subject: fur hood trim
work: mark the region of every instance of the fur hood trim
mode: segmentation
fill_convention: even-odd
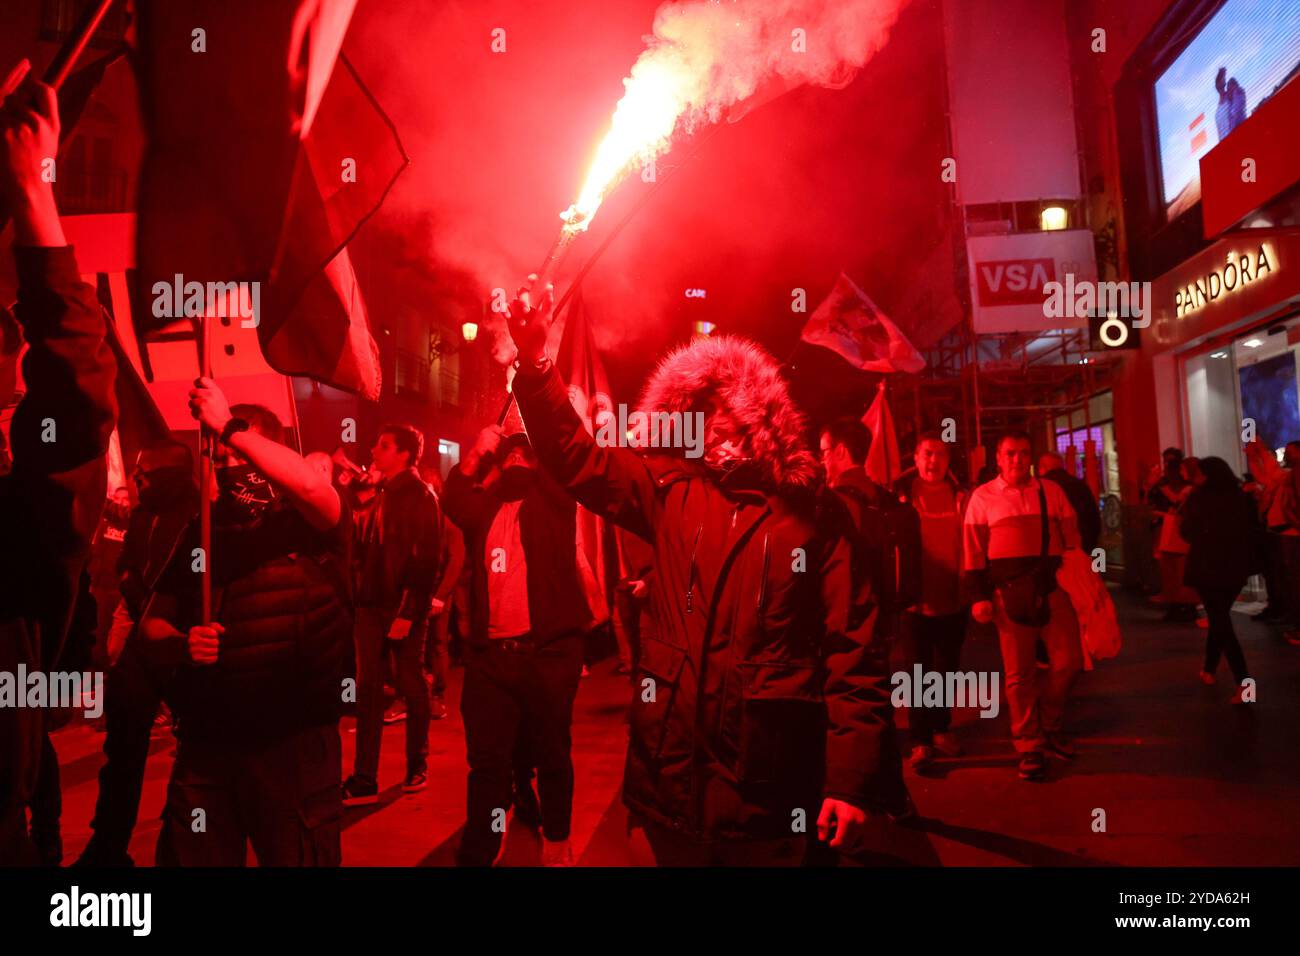
[[[726,335],[713,338],[700,337],[668,354],[660,362],[648,381],[640,401],[643,412],[687,412],[698,409],[710,396],[716,396],[747,433],[759,472],[776,492],[796,492],[814,487],[818,474],[817,464],[805,441],[806,419],[791,398],[776,361],[770,354],[749,339]]]

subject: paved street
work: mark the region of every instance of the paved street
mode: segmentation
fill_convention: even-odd
[[[1117,594],[1126,638],[1122,655],[1080,678],[1070,717],[1081,754],[1071,765],[1053,761],[1046,783],[1032,784],[1017,780],[1009,745],[1005,699],[999,717],[985,721],[968,709],[956,721],[968,755],[939,763],[926,777],[907,775],[921,817],[913,825],[882,834],[869,862],[932,865],[1295,865],[1300,856],[1300,652],[1243,614],[1234,615],[1246,654],[1258,681],[1259,703],[1238,709],[1227,704],[1233,688],[1225,671],[1217,688],[1204,688],[1196,678],[1205,632],[1195,626],[1163,624],[1158,611],[1134,597]],[[403,725],[385,728],[380,804],[347,812],[343,841],[345,861],[351,865],[450,865],[463,814],[465,768],[462,726],[456,709],[461,671],[454,670],[449,717],[432,725],[429,790],[409,797],[401,793]],[[579,693],[574,737],[576,788],[573,841],[580,864],[622,865],[623,810],[618,797],[622,769],[627,685],[607,660],[596,666]],[[89,835],[102,737],[82,723],[55,735],[63,773],[65,861],[75,859]],[[156,734],[133,852],[138,864],[151,864],[174,742],[167,732]],[[506,865],[531,865],[540,857],[535,836],[516,828],[507,839]],[[967,642],[963,668],[998,670],[997,645],[985,637]],[[351,721],[344,723],[345,766],[351,766]],[[1098,808],[1105,812],[1105,833],[1092,830]]]

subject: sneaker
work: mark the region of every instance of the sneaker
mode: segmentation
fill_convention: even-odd
[[[1046,769],[1046,760],[1043,754],[1037,751],[1031,751],[1021,755],[1018,767],[1018,776],[1024,780],[1039,780],[1044,777]]]
[[[1300,630],[1289,630],[1283,633],[1284,638],[1290,646],[1300,647]]]
[[[934,757],[934,751],[932,747],[927,745],[916,745],[912,750],[908,761],[909,765],[913,770],[918,771],[923,769],[931,763]]]
[[[951,732],[942,732],[934,734],[933,747],[942,755],[948,757],[959,757],[964,753],[964,749],[955,734]]]
[[[441,696],[435,696],[431,698],[430,709],[430,720],[440,720],[445,718],[448,712],[444,700]]]
[[[1046,740],[1048,754],[1063,760],[1073,760],[1077,755],[1077,750],[1071,741],[1060,735],[1048,735]]]
[[[552,841],[543,839],[542,852],[542,867],[571,867],[575,865],[570,840]]]
[[[385,711],[383,717],[383,724],[388,725],[403,721],[407,718],[406,705],[404,700],[398,699],[393,702]]]
[[[424,790],[427,785],[427,772],[422,771],[408,773],[402,785],[402,789],[404,793],[415,793]]]
[[[1206,686],[1214,686],[1216,682],[1215,675],[1202,670],[1199,673],[1199,678],[1201,683]]]
[[[342,802],[345,807],[360,806],[378,803],[378,788],[376,783],[369,783],[362,781],[354,775],[348,778],[342,785]]]

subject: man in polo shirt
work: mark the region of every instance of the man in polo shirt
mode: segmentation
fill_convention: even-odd
[[[1076,514],[1059,485],[1030,476],[1031,440],[1024,431],[1011,431],[1002,436],[997,445],[998,476],[973,491],[964,519],[964,563],[966,584],[973,599],[972,616],[981,623],[993,622],[997,627],[1006,678],[1006,696],[1010,707],[1013,744],[1020,755],[1019,776],[1029,781],[1043,778],[1046,768],[1045,753],[1067,761],[1076,755],[1073,746],[1063,735],[1064,709],[1068,693],[1083,664],[1078,624],[1067,594],[1054,583],[1062,552],[1080,546]],[[1040,638],[1046,647],[1050,667],[1041,674],[1036,666],[1035,645]]]

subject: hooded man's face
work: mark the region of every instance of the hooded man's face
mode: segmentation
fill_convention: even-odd
[[[753,455],[746,433],[729,410],[714,397],[709,399],[704,408],[704,445],[703,460],[710,467],[716,470],[725,471],[744,461],[751,459]]]
[[[536,460],[529,446],[521,443],[511,446],[499,463],[500,476],[495,486],[496,493],[505,501],[514,501],[525,497],[535,484],[537,477]]]

